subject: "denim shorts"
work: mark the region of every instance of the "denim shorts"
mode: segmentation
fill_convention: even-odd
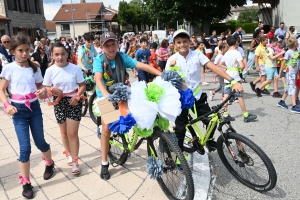
[[[232,87],[226,87],[231,84],[227,83],[225,83],[224,91],[224,95],[225,94],[229,95],[232,91]],[[243,97],[243,93],[237,92],[235,93],[235,97]]]
[[[39,101],[37,100],[30,103],[31,110],[26,107],[24,103],[20,103],[10,102],[15,108],[16,106],[17,112],[12,117],[14,126],[17,136],[19,143],[20,150],[20,154],[19,161],[21,162],[25,162],[29,161],[29,159],[31,152],[30,134],[29,129],[31,130],[32,137],[37,148],[42,152],[46,152],[50,149],[50,145],[46,142],[44,137],[43,122],[42,114]]]
[[[265,68],[266,72],[266,80],[273,80],[274,78],[274,77],[278,76],[277,68],[275,67],[271,67],[273,68]]]

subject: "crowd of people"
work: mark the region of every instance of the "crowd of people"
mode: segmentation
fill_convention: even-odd
[[[58,42],[51,43],[49,39],[43,38],[35,41],[32,48],[28,37],[22,34],[11,37],[5,35],[1,37],[0,58],[2,67],[0,89],[0,99],[3,103],[6,113],[12,116],[13,121],[20,147],[19,165],[20,169],[20,181],[23,186],[22,195],[26,198],[33,198],[33,192],[30,180],[30,156],[31,150],[29,128],[36,146],[42,153],[42,157],[45,163],[44,180],[50,179],[54,173],[54,163],[52,159],[50,146],[45,140],[44,135],[42,113],[38,99],[53,98],[47,104],[54,107],[54,114],[60,130],[65,155],[74,175],[80,174],[80,169],[78,161],[79,151],[79,141],[78,132],[81,116],[83,94],[86,89],[84,76],[93,74],[96,84],[96,90],[97,98],[108,98],[109,92],[108,87],[115,83],[122,83],[129,85],[129,77],[125,68],[131,68],[133,75],[140,81],[151,82],[156,76],[160,76],[163,71],[176,69],[182,76],[187,87],[193,91],[196,111],[200,115],[207,113],[210,109],[207,98],[212,101],[216,92],[222,92],[222,99],[227,97],[233,89],[237,92],[236,99],[239,103],[243,116],[243,122],[251,122],[256,120],[257,116],[247,111],[243,93],[242,83],[245,83],[248,72],[255,65],[260,77],[250,83],[251,87],[259,98],[263,94],[269,94],[269,85],[274,81],[274,90],[273,97],[281,98],[277,105],[286,109],[285,99],[290,95],[292,103],[292,112],[300,113],[298,94],[299,96],[300,77],[298,72],[299,62],[298,42],[293,33],[295,29],[291,27],[288,33],[284,32],[284,23],[276,30],[272,27],[269,33],[264,33],[262,21],[253,34],[247,62],[244,52],[241,27],[237,27],[234,33],[227,29],[218,39],[217,32],[213,29],[211,37],[207,40],[205,33],[199,38],[182,29],[175,31],[171,31],[169,36],[160,42],[157,35],[139,33],[135,35],[129,34],[120,39],[113,32],[105,32],[98,37],[89,32],[77,38],[67,40],[62,36]],[[109,125],[102,121],[101,139],[100,139],[102,159],[100,177],[105,180],[110,179],[108,156],[110,134]],[[188,109],[183,108],[180,114],[175,121],[175,131],[178,141],[178,145],[182,150],[188,118]],[[213,72],[215,81],[219,80],[219,87],[209,92],[209,96],[203,91],[201,86],[210,84],[205,81],[205,74],[208,70]],[[225,105],[224,120],[232,121],[236,120],[229,114],[227,105]],[[212,149],[217,148],[212,133],[207,145]],[[278,90],[278,82],[280,78],[285,88],[282,96]],[[6,94],[7,87],[10,98]],[[178,170],[182,170],[178,163]]]

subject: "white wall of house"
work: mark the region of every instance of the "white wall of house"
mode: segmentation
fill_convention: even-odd
[[[78,35],[82,35],[87,32],[89,31],[89,25],[86,21],[84,22],[75,22],[74,24],[75,30],[75,37],[78,37]],[[71,31],[71,37],[73,37],[74,35],[73,31],[73,27],[72,22],[70,27]]]
[[[295,29],[299,32],[300,32],[300,28],[299,11],[300,1],[298,0],[279,0],[279,1],[278,5],[272,6],[273,8],[273,24],[275,27],[279,27],[280,22],[284,22],[285,24],[286,29],[287,31],[290,26],[295,26]]]

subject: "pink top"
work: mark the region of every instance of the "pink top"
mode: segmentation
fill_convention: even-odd
[[[167,48],[163,48],[161,46],[158,50],[158,55],[163,55],[164,55],[168,53],[168,49]],[[164,57],[160,57],[158,56],[158,60],[165,61],[167,61],[168,57],[169,56]]]

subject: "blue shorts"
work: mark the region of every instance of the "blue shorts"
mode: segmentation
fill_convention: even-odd
[[[273,80],[274,78],[274,77],[278,76],[277,68],[275,67],[271,67],[273,68],[265,68],[266,72],[266,79],[269,80]]]

